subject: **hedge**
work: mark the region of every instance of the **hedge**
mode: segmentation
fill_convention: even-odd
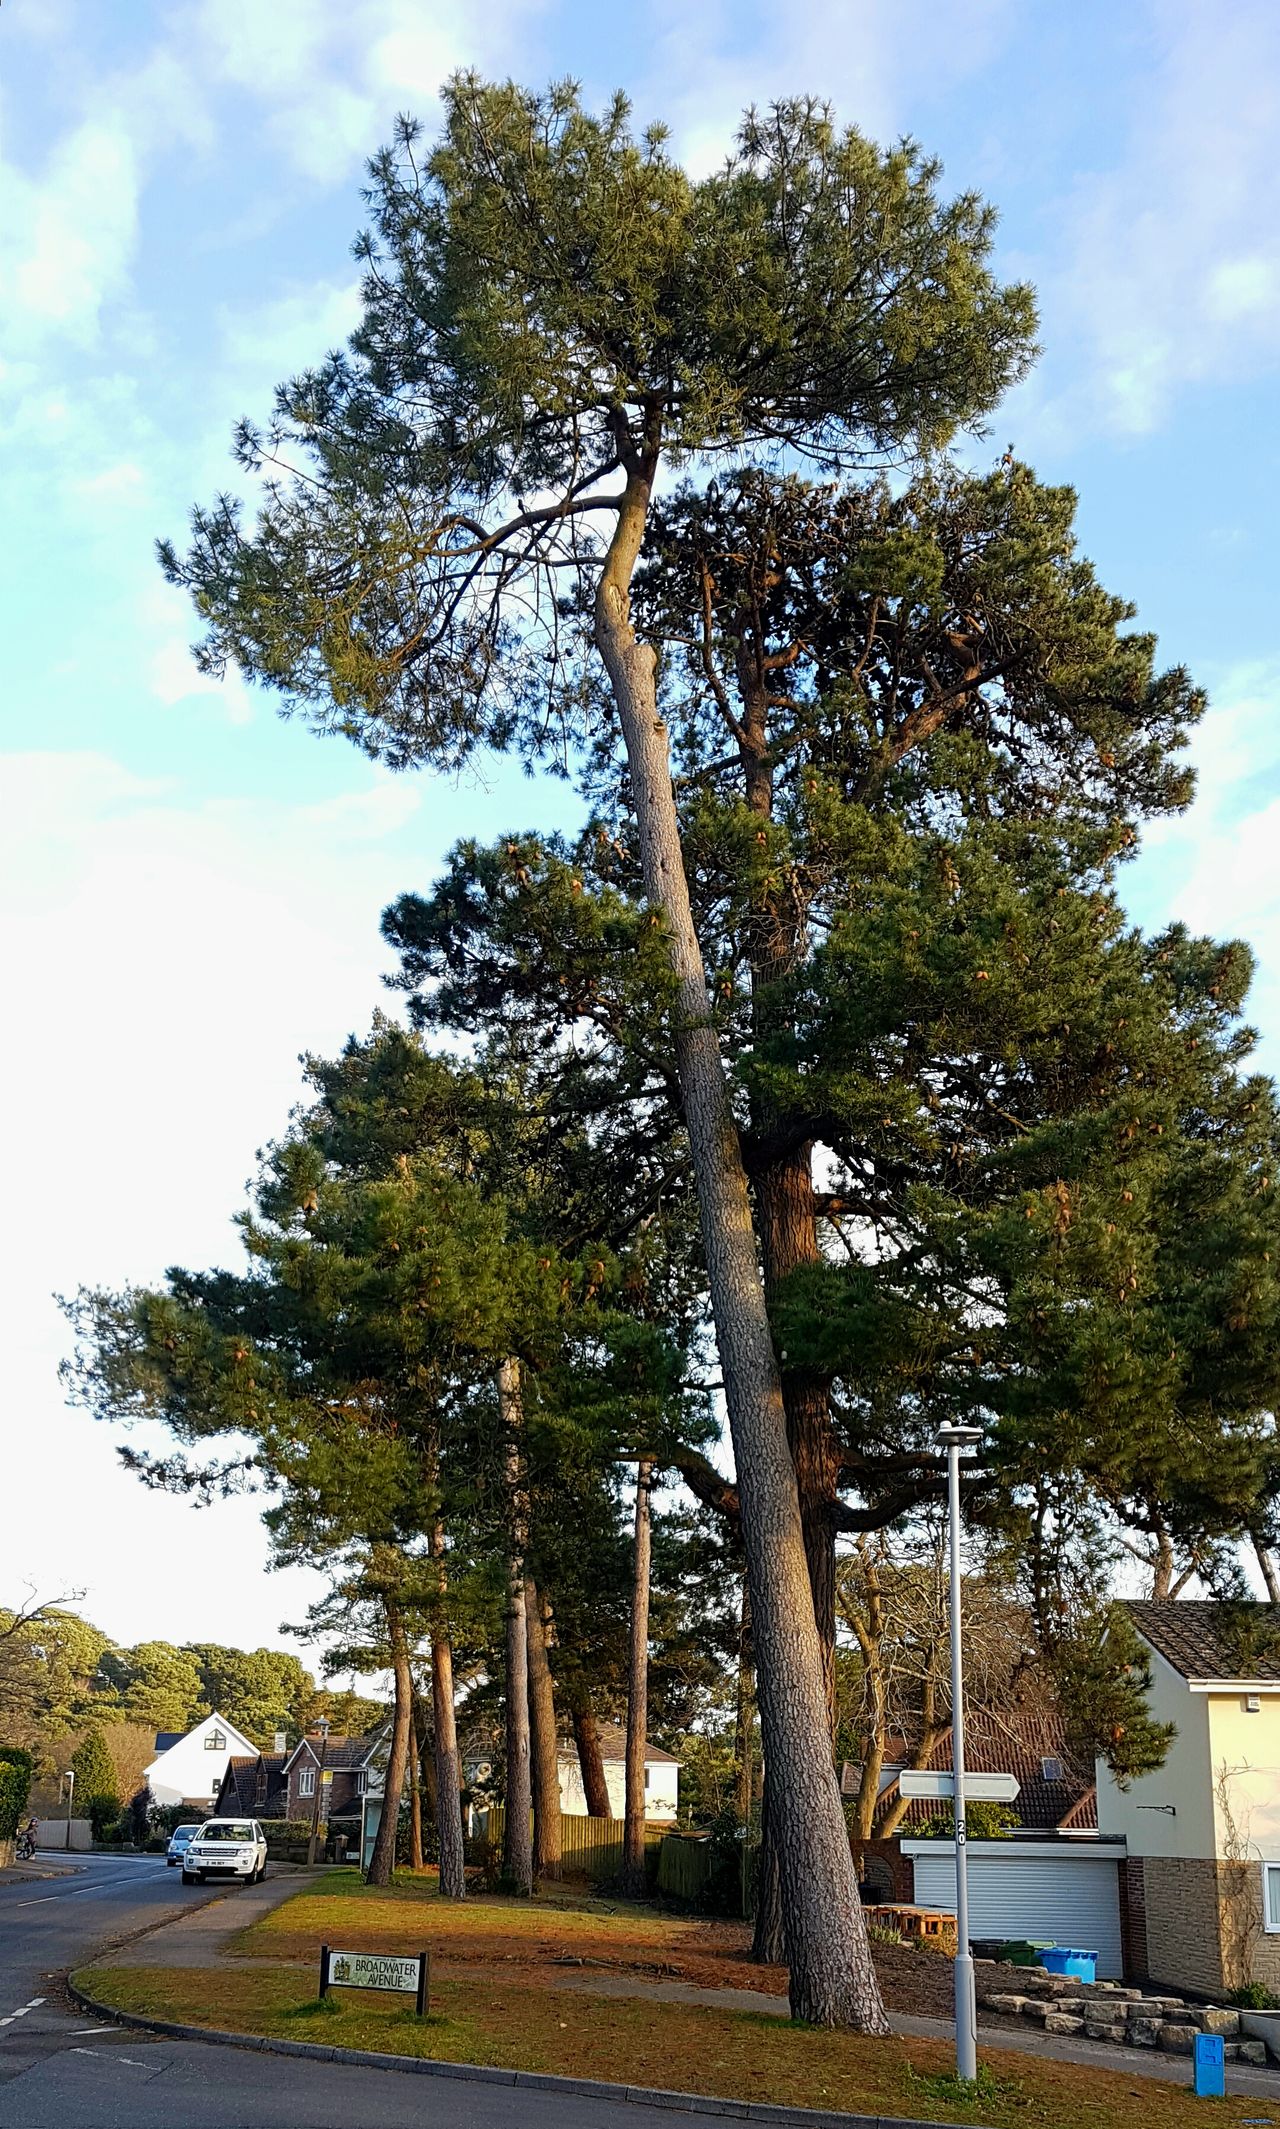
[[[21,1747],[0,1745],[0,1840],[10,1840],[15,1836],[26,1809],[32,1783],[33,1763],[31,1754]]]

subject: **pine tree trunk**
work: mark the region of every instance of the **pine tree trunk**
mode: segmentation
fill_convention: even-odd
[[[415,1727],[411,1718],[409,1733],[410,1846],[410,1868],[416,1871],[424,1870],[423,1828],[420,1766]]]
[[[627,1713],[622,1883],[624,1891],[638,1897],[647,1890],[645,1864],[648,1653],[651,1569],[651,1518],[650,1511],[651,1463],[642,1458],[637,1467]]]
[[[787,1442],[786,1416],[761,1279],[747,1183],[710,1004],[684,867],[666,731],[657,708],[654,650],[639,641],[630,623],[629,584],[642,543],[656,456],[631,464],[596,602],[596,638],[610,678],[627,754],[646,897],[663,919],[676,984],[674,1046],[697,1191],[708,1282],[734,1451],[751,1593],[764,1756],[772,1789],[771,1811],[790,1964],[792,2015],[811,2024],[889,2031],[869,1952],[831,1753],[821,1644],[817,1633],[795,1472]]]
[[[505,1805],[502,1876],[511,1888],[527,1897],[532,1891],[531,1785],[527,1631],[524,1568],[527,1521],[523,1450],[523,1408],[519,1361],[510,1357],[501,1363],[498,1376],[499,1405],[504,1437],[504,1469],[507,1517],[507,1598],[505,1632]]]
[[[591,1703],[588,1689],[582,1684],[571,1689],[570,1712],[588,1815],[596,1818],[611,1819],[613,1815],[597,1722]]]
[[[438,1851],[438,1886],[442,1898],[463,1899],[466,1895],[460,1771],[456,1727],[452,1649],[444,1608],[445,1583],[443,1526],[438,1516],[432,1520],[430,1543],[432,1555],[438,1563],[438,1607],[432,1630],[432,1697],[434,1741],[435,1807]]]
[[[735,1719],[735,1808],[739,1822],[747,1829],[746,1842],[749,1847],[753,1800],[753,1758],[754,1702],[749,1589],[744,1575],[741,1600]]]
[[[417,1738],[420,1774],[426,1820],[434,1827],[438,1818],[435,1760],[435,1725],[429,1706],[419,1694],[416,1701]],[[434,1674],[431,1691],[434,1699]]]
[[[1259,1533],[1251,1533],[1252,1541],[1260,1570],[1262,1574],[1270,1602],[1280,1605],[1280,1574],[1274,1550],[1268,1546],[1264,1538]]]
[[[777,1847],[770,1834],[770,1788],[768,1771],[766,1766],[761,1795],[761,1842],[756,1890],[756,1902],[751,1957],[756,1963],[782,1965],[787,1959],[781,1900],[780,1876]]]
[[[526,1576],[525,1589],[533,1815],[533,1845],[532,1868],[535,1881],[560,1878],[562,1861],[559,1778],[559,1757],[553,1681],[547,1651],[547,1623],[540,1595],[531,1579]]]
[[[831,1419],[828,1378],[798,1369],[783,1369],[782,1384],[788,1439],[795,1469],[809,1578],[820,1644],[829,1729],[834,1738],[836,1702],[835,1658],[836,1636],[836,1508],[840,1470]],[[812,1148],[807,1143],[763,1169],[756,1179],[755,1190],[766,1295],[770,1302],[791,1274],[820,1263],[812,1172]]]
[[[388,1602],[386,1612],[394,1688],[392,1733],[381,1816],[367,1876],[369,1884],[384,1887],[390,1885],[394,1869],[399,1812],[408,1763],[413,1697],[409,1652],[402,1618],[397,1606]]]

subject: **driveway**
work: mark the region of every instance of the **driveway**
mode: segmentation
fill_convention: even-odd
[[[100,1951],[167,1918],[210,1903],[209,1888],[185,1888],[160,1858],[82,1857],[74,1874],[0,1886],[0,2129],[352,2129],[421,2129],[425,2119],[433,2129],[671,2129],[669,2111],[587,2098],[269,2056],[231,2048],[148,2039],[143,2033],[99,2026],[65,1999],[59,1977]],[[213,1894],[228,1916],[236,1912],[237,1891]]]

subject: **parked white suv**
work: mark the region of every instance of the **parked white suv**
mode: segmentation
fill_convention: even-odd
[[[258,1821],[213,1818],[203,1823],[187,1847],[182,1866],[182,1883],[188,1884],[209,1878],[226,1877],[253,1884],[260,1881],[265,1874],[267,1847],[265,1836]]]

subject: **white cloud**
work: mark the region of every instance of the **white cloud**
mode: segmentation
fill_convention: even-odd
[[[1196,799],[1188,814],[1157,823],[1145,831],[1143,854],[1125,881],[1127,901],[1149,928],[1176,919],[1205,935],[1247,938],[1257,957],[1259,970],[1247,1014],[1264,1037],[1263,1063],[1280,1074],[1280,793],[1280,667],[1252,665],[1226,672],[1215,689],[1215,702],[1197,731],[1191,752],[1198,778]]]
[[[1145,73],[1125,103],[1131,117],[1113,164],[1081,176],[1063,200],[1059,256],[1070,262],[1040,274],[1049,356],[1045,379],[1026,401],[1062,434],[1097,424],[1135,435],[1163,423],[1177,392],[1189,384],[1246,378],[1272,367],[1280,353],[1280,164],[1274,151],[1280,115],[1280,12],[1267,0],[1240,0],[1227,10],[1208,10],[1197,0],[1148,0]],[[1054,374],[1065,357],[1083,384],[1060,387]]]
[[[56,144],[39,179],[6,166],[0,169],[6,205],[0,236],[0,296],[9,332],[27,346],[59,331],[83,340],[95,333],[104,304],[123,289],[136,234],[139,176],[133,143],[121,123],[108,118],[82,123]]]
[[[694,172],[710,172],[724,158],[744,109],[772,97],[808,94],[832,99],[841,123],[854,123],[873,138],[889,141],[914,128],[908,116],[942,89],[953,99],[958,87],[989,61],[1015,15],[1011,0],[949,0],[943,37],[935,0],[812,0],[803,9],[758,9],[723,0],[660,0],[654,14],[651,67],[636,97],[643,117],[658,116],[672,126],[676,150]]]

